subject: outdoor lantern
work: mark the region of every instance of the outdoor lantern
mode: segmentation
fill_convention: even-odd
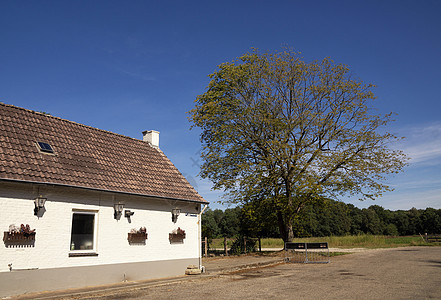
[[[181,210],[179,209],[172,209],[172,220],[175,224],[176,223]]]
[[[47,198],[43,198],[40,194],[34,201],[35,206],[34,211],[34,215],[36,215],[40,212],[39,211],[43,209]]]
[[[129,210],[125,210],[124,214],[125,212],[125,217],[130,219],[130,217],[134,215],[134,212],[133,212]]]
[[[114,206],[114,217],[115,219],[119,219],[121,216],[122,212],[124,208],[124,204],[122,203],[115,203]]]

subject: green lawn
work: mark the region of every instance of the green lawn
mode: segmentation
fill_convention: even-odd
[[[326,237],[302,238],[294,239],[294,242],[328,242],[330,248],[389,248],[405,246],[424,246],[441,245],[441,243],[427,243],[419,236],[405,236],[397,237],[372,235],[359,235],[355,236],[336,236]],[[262,248],[283,248],[283,243],[282,239],[269,238],[261,239]],[[210,244],[210,248],[224,248],[223,239],[213,239]],[[231,240],[228,243],[229,247],[233,241]]]

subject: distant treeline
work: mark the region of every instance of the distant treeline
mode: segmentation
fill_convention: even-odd
[[[429,208],[391,211],[377,205],[373,205],[368,208],[360,209],[351,204],[331,200],[327,200],[304,208],[302,212],[296,219],[293,229],[296,237],[311,237],[366,234],[399,236],[429,233],[441,233],[441,209]],[[203,237],[213,238],[246,236],[253,237],[280,237],[276,222],[272,223],[267,221],[263,224],[257,224],[256,220],[249,222],[250,213],[239,207],[222,210],[207,210],[202,216],[202,231]]]

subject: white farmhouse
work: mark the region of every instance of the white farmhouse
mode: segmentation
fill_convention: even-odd
[[[106,284],[125,281],[157,278],[183,275],[188,265],[200,265],[201,206],[208,204],[193,188],[159,148],[159,133],[155,131],[144,131],[143,141],[94,128],[52,116],[0,103],[0,231],[3,236],[0,247],[0,297],[33,292]]]

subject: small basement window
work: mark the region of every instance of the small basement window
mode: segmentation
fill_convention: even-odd
[[[71,239],[70,250],[73,251],[77,250],[84,251],[93,251],[95,247],[94,246],[95,220],[95,213],[91,212],[74,212],[72,215],[72,222]]]
[[[54,151],[51,145],[47,143],[41,142],[37,142],[38,147],[41,152],[48,153],[54,153]]]

